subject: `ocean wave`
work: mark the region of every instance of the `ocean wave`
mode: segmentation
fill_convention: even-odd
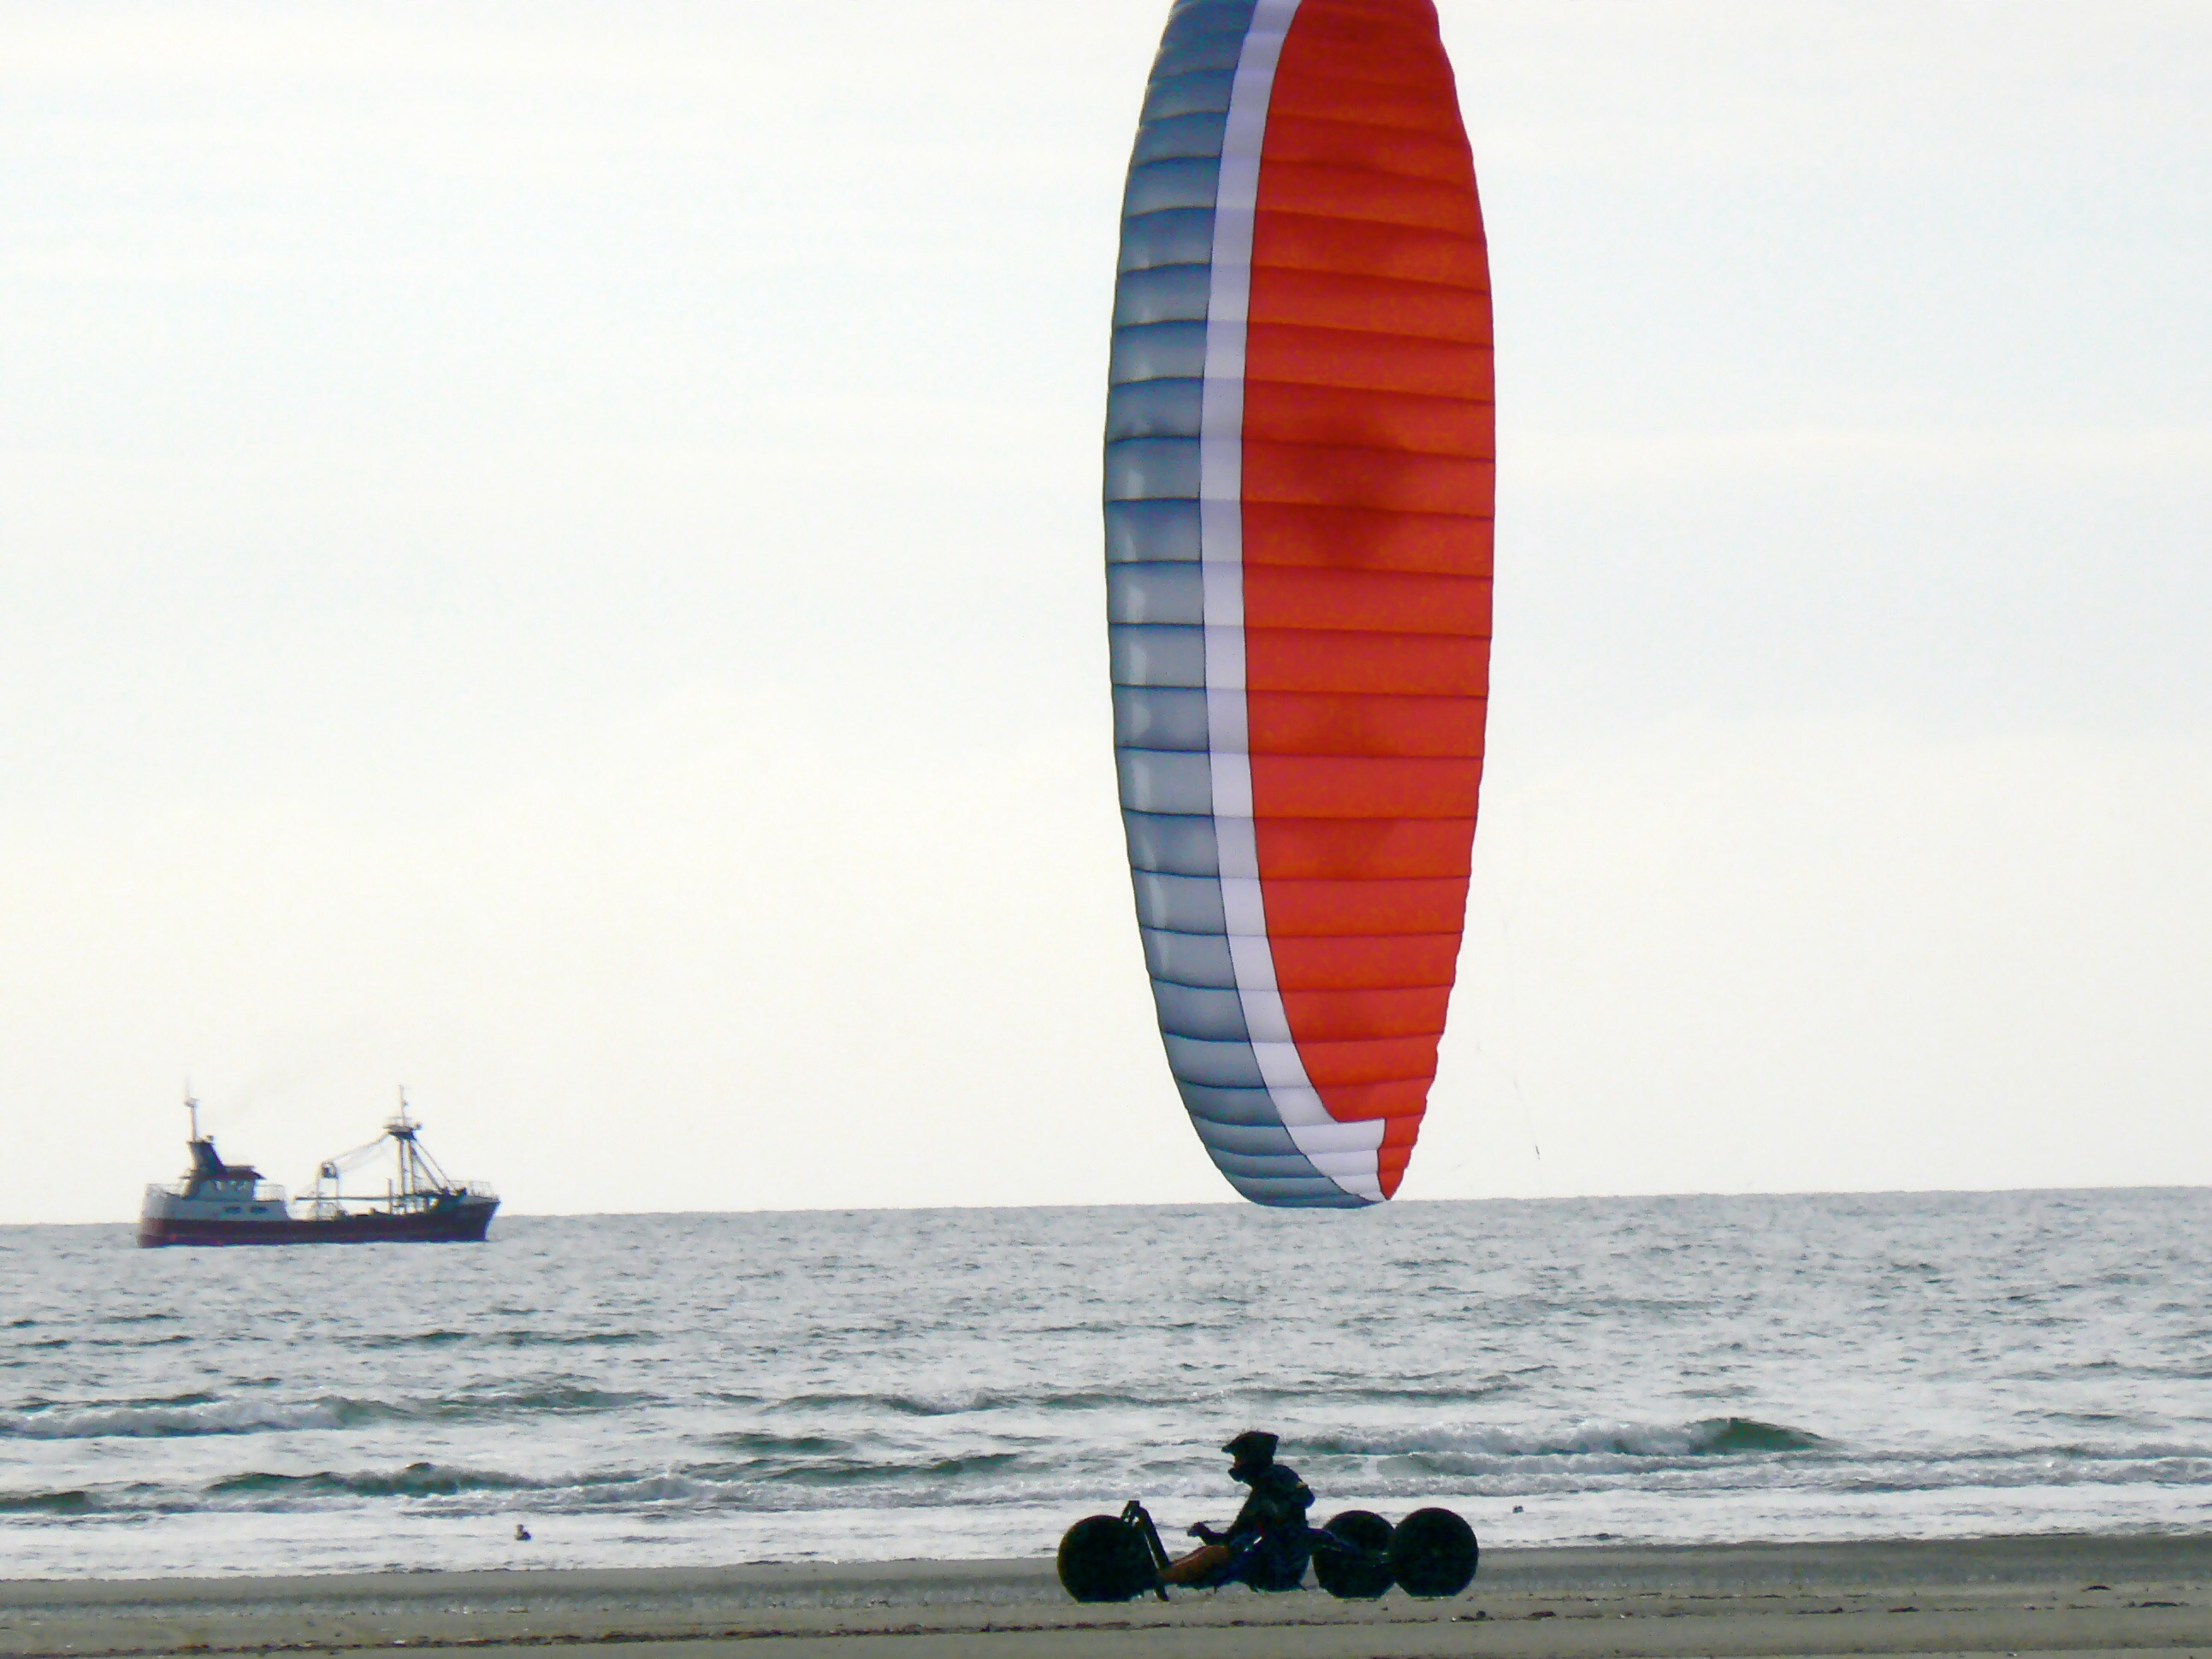
[[[618,1346],[660,1341],[659,1333],[626,1330],[599,1332],[537,1331],[520,1328],[499,1331],[437,1328],[421,1332],[374,1332],[349,1335],[341,1340],[347,1347],[368,1350],[438,1350],[473,1345],[513,1348]]]
[[[787,1436],[757,1431],[738,1431],[708,1437],[708,1443],[723,1449],[761,1457],[797,1457],[848,1454],[854,1449],[854,1442],[842,1437],[817,1435]]]
[[[0,1516],[65,1516],[88,1512],[95,1507],[95,1501],[90,1492],[78,1489],[11,1492],[0,1490]]]
[[[618,1410],[656,1402],[659,1397],[651,1394],[599,1387],[579,1382],[558,1382],[530,1386],[511,1386],[477,1392],[464,1391],[422,1402],[402,1402],[386,1408],[396,1415],[410,1417],[470,1418],[514,1413],[549,1413],[564,1415]]]
[[[1557,1431],[1455,1427],[1425,1430],[1349,1431],[1306,1437],[1303,1444],[1313,1453],[1327,1455],[1412,1460],[1492,1467],[1504,1462],[1601,1458],[1650,1462],[1834,1451],[1834,1443],[1808,1430],[1730,1415],[1676,1424],[1585,1422]]]
[[[1492,1402],[1506,1395],[1524,1391],[1528,1385],[1520,1379],[1542,1367],[1475,1382],[1411,1380],[1366,1383],[1333,1380],[1318,1391],[1329,1405],[1390,1405],[1444,1409]],[[1301,1411],[1311,1408],[1317,1390],[1311,1387],[1255,1387],[1236,1391],[1235,1399],[1260,1407],[1281,1406]]]
[[[1039,1490],[1072,1500],[1088,1495],[1091,1485],[1061,1473],[1026,1468],[1020,1454],[984,1452],[910,1461],[839,1458],[781,1462],[757,1460],[550,1475],[418,1461],[396,1469],[319,1470],[302,1474],[254,1469],[225,1476],[191,1491],[147,1486],[112,1495],[120,1507],[167,1511],[186,1509],[283,1512],[313,1510],[362,1500],[416,1500],[441,1510],[523,1506],[546,1513],[659,1509],[763,1512],[794,1509],[939,1506],[981,1501],[995,1503]]]
[[[1025,1407],[1081,1410],[1084,1407],[1146,1406],[1156,1403],[1143,1397],[1108,1391],[1081,1391],[1056,1395],[1045,1391],[970,1389],[943,1392],[815,1391],[789,1395],[766,1407],[775,1412],[878,1413],[898,1416],[929,1418]]]
[[[64,1347],[77,1344],[92,1348],[122,1348],[135,1351],[190,1344],[201,1340],[187,1331],[148,1338],[127,1337],[106,1337],[54,1338],[33,1345],[39,1347]]]
[[[523,1476],[418,1462],[395,1471],[343,1474],[329,1471],[295,1475],[255,1471],[231,1476],[210,1484],[204,1491],[210,1498],[275,1498],[295,1501],[333,1497],[372,1498],[449,1497],[477,1492],[510,1492],[540,1490],[546,1483]]]
[[[836,1459],[789,1462],[781,1467],[757,1465],[731,1471],[750,1482],[809,1486],[836,1486],[900,1485],[916,1483],[945,1485],[981,1476],[1005,1474],[1026,1462],[1022,1453],[993,1450],[911,1461]]]
[[[382,1422],[495,1419],[506,1416],[565,1415],[618,1410],[652,1401],[656,1396],[568,1382],[457,1392],[428,1400],[382,1400],[323,1395],[307,1400],[223,1399],[192,1395],[161,1400],[76,1404],[50,1403],[0,1413],[0,1439],[65,1440],[112,1438],[161,1438],[359,1428]]]
[[[2039,1488],[2128,1487],[2151,1485],[2173,1489],[2212,1486],[2212,1459],[2200,1457],[2135,1461],[2100,1460],[2095,1463],[2056,1464],[2041,1458],[2023,1459],[2016,1464],[1953,1468],[1943,1466],[1906,1466],[1887,1476],[1879,1468],[1845,1474],[1822,1484],[1825,1490],[1856,1494],[1908,1494],[1962,1491],[2008,1491]]]
[[[558,1331],[550,1332],[518,1329],[494,1334],[486,1340],[499,1346],[515,1348],[544,1347],[601,1347],[655,1344],[664,1340],[662,1334],[652,1331],[615,1330],[600,1332]]]
[[[234,1400],[178,1403],[127,1403],[77,1406],[52,1405],[0,1413],[0,1438],[46,1440],[167,1437],[341,1428],[349,1424],[343,1401],[317,1400],[295,1402]]]
[[[763,1403],[765,1409],[780,1413],[877,1413],[905,1417],[931,1418],[990,1412],[1079,1412],[1127,1410],[1188,1412],[1194,1402],[1186,1391],[1097,1388],[975,1389],[939,1391],[807,1391]],[[1303,1402],[1310,1401],[1310,1391],[1296,1396]],[[1271,1391],[1253,1390],[1250,1397],[1258,1397]]]
[[[873,1413],[924,1418],[995,1412],[1076,1413],[1123,1410],[1188,1413],[1197,1405],[1263,1411],[1285,1407],[1303,1413],[1329,1407],[1395,1406],[1443,1411],[1489,1403],[1527,1388],[1525,1378],[1549,1368],[1534,1366],[1475,1379],[1384,1379],[1370,1382],[1342,1377],[1299,1384],[1234,1386],[1220,1389],[1201,1401],[1186,1389],[1107,1387],[979,1388],[943,1390],[811,1390],[767,1401],[754,1395],[709,1395],[707,1398],[784,1413]]]
[[[434,1329],[428,1331],[407,1333],[371,1332],[349,1336],[343,1340],[349,1347],[370,1350],[390,1349],[408,1350],[452,1346],[478,1340],[477,1334],[463,1330]]]

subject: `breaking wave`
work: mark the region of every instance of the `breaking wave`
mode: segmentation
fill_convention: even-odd
[[[298,1402],[232,1400],[179,1403],[139,1403],[84,1406],[47,1406],[0,1413],[0,1437],[36,1440],[163,1437],[252,1433],[310,1429],[340,1429],[362,1419],[348,1409],[353,1402],[322,1400]]]
[[[1309,1439],[1308,1445],[1323,1455],[1443,1460],[1580,1460],[1595,1458],[1645,1462],[1673,1462],[1687,1459],[1820,1452],[1838,1449],[1829,1439],[1809,1431],[1747,1418],[1721,1417],[1674,1425],[1585,1423],[1554,1431],[1466,1428],[1324,1435]]]
[[[66,1516],[86,1513],[96,1506],[92,1494],[82,1489],[59,1491],[0,1492],[0,1516]]]
[[[353,1429],[383,1422],[483,1419],[506,1416],[562,1415],[618,1410],[650,1401],[653,1395],[564,1382],[533,1388],[495,1388],[419,1401],[390,1401],[332,1396],[293,1401],[183,1395],[165,1400],[94,1404],[46,1404],[0,1412],[0,1439],[52,1440],[174,1437]]]
[[[340,1474],[327,1471],[300,1475],[254,1472],[232,1476],[210,1484],[205,1490],[209,1497],[218,1499],[234,1498],[272,1498],[286,1503],[325,1497],[381,1498],[448,1497],[473,1492],[532,1491],[545,1483],[497,1472],[447,1468],[421,1461],[396,1471]]]

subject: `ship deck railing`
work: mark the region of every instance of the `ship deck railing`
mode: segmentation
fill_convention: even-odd
[[[441,1189],[395,1194],[334,1194],[324,1192],[309,1193],[296,1200],[295,1208],[314,1218],[330,1218],[349,1213],[420,1214],[435,1208],[441,1202],[460,1195],[496,1201],[497,1194],[486,1182],[471,1182]]]
[[[287,1188],[277,1183],[260,1182],[255,1186],[250,1199],[227,1193],[220,1195],[226,1200],[235,1199],[238,1202],[283,1205],[289,1202]],[[168,1182],[150,1182],[145,1189],[149,1196],[158,1194],[179,1200],[186,1198],[186,1181]],[[215,1194],[203,1194],[199,1201],[213,1201]]]

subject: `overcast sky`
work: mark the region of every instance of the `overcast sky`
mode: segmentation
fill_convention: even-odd
[[[1226,1199],[1174,1097],[1146,995],[1114,801],[1097,495],[1117,197],[1163,0],[842,0],[690,6],[0,3],[0,1128],[10,1152],[0,1221],[122,1219],[180,1164],[187,1080],[227,1151],[289,1182],[374,1131],[404,1081],[449,1169],[495,1182],[519,1212]],[[2199,3],[1444,3],[1488,222],[1497,296],[1501,465],[1492,749],[1460,993],[1407,1196],[2212,1182],[2212,9]]]

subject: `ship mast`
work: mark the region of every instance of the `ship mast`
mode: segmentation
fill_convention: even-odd
[[[414,1196],[445,1195],[453,1187],[442,1170],[421,1145],[417,1138],[418,1123],[410,1118],[404,1085],[399,1089],[399,1108],[397,1115],[386,1126],[387,1135],[394,1141],[398,1166],[398,1182],[394,1197],[402,1200]]]

